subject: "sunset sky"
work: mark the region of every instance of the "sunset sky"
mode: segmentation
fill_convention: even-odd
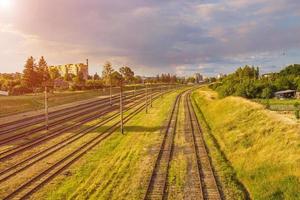
[[[0,72],[9,72],[22,71],[26,58],[30,56],[37,58],[44,55],[49,65],[84,62],[87,57],[90,61],[90,73],[100,72],[105,61],[110,60],[115,67],[126,65],[131,66],[138,74],[147,75],[154,75],[161,72],[169,72],[184,75],[192,74],[197,71],[208,76],[233,71],[236,67],[248,64],[262,66],[262,72],[275,71],[290,63],[300,63],[300,0],[171,0],[29,0],[0,0]]]

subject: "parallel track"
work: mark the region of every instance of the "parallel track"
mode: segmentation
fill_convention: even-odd
[[[105,99],[98,100],[85,104],[69,108],[67,108],[49,113],[49,128],[53,127],[62,122],[68,120],[73,119],[79,116],[89,113],[94,110],[96,110],[104,106],[106,106],[110,105],[110,101],[109,98],[103,98]],[[33,133],[39,131],[40,131],[45,129],[45,125],[40,123],[44,123],[44,115],[37,115],[37,116],[26,118],[20,121],[20,120],[6,124],[0,125],[4,127],[5,128],[0,129],[0,135],[8,135],[22,129],[27,128],[34,125],[41,124],[41,125],[30,130],[24,131],[27,132]],[[119,96],[113,96],[112,101],[113,104],[118,103]],[[135,98],[136,97],[132,94],[128,94],[128,97],[125,94],[126,98]],[[135,95],[140,95],[146,92],[142,91],[138,91]],[[19,135],[25,133],[23,132],[24,133],[19,133]],[[1,140],[0,144],[2,144]]]
[[[173,150],[174,136],[176,131],[176,127],[179,109],[180,100],[182,94],[179,94],[177,97],[172,109],[172,111],[167,124],[163,141],[161,145],[150,180],[148,184],[147,190],[145,195],[144,200],[153,199],[165,199],[166,195],[166,188],[169,166],[172,155]]]
[[[76,129],[80,127],[84,124],[90,121],[97,119],[97,118],[106,114],[110,112],[118,110],[118,107],[114,106],[116,107],[110,107],[100,111],[97,115],[93,115],[74,124],[70,126],[64,127],[59,128],[49,132],[48,133],[29,141],[26,143],[17,147],[6,150],[0,153],[0,161],[3,161],[8,159],[14,156],[43,143],[52,139],[68,131]]]
[[[192,139],[195,153],[195,157],[197,165],[198,171],[198,175],[201,181],[200,195],[200,199],[211,200],[220,200],[222,199],[220,190],[219,190],[216,179],[210,160],[206,147],[201,128],[195,112],[191,102],[190,96],[190,92],[186,95],[185,102],[185,111],[189,113],[186,116],[188,121],[190,121],[192,135]]]
[[[23,184],[15,190],[6,196],[4,199],[25,199],[32,195],[36,191],[44,185],[50,181],[68,167],[84,155],[85,153],[93,148],[106,138],[108,137],[118,129],[120,125],[119,121],[112,126],[107,129],[103,132],[79,147],[57,162],[53,164],[42,172],[32,178]],[[129,114],[124,119],[124,123],[128,122],[131,119],[137,114],[141,112],[146,106],[144,102],[140,104],[135,106],[139,107]],[[101,126],[103,124],[98,124],[85,130],[85,133],[91,132]],[[158,94],[153,100],[159,97]]]
[[[76,132],[69,137],[64,139],[64,140],[57,143],[39,152],[34,154],[2,171],[0,171],[0,183],[5,181],[10,178],[21,172],[38,162],[48,157],[57,152],[68,145],[77,141],[82,138],[88,133],[89,133],[89,129],[85,129]],[[116,113],[107,118],[100,121],[97,125],[97,126],[101,126],[118,117],[120,113]],[[135,106],[133,105],[123,111],[127,111]]]
[[[117,109],[116,106],[111,107],[109,103],[110,102],[94,106],[86,110],[83,110],[79,112],[73,114],[69,116],[67,115],[63,118],[55,121],[51,123],[49,123],[49,127],[53,130],[50,131],[54,132],[58,132],[65,129],[67,127],[60,127],[56,128],[58,126],[64,123],[74,119],[81,118],[87,115],[84,119],[80,119],[74,122],[86,122],[86,120],[92,120],[98,117],[103,115],[103,110],[108,110],[104,107],[107,106],[109,110],[111,108]],[[29,130],[26,130],[16,134],[11,134],[4,138],[0,140],[0,145],[6,144],[10,142],[14,141],[18,139],[22,139],[22,138],[45,130],[44,124],[40,126]],[[137,98],[141,95],[143,95],[144,94],[140,94],[136,96],[131,96],[127,97],[125,103],[130,101],[132,99]],[[114,99],[112,103],[118,103],[118,99]],[[36,124],[31,124],[34,125]]]
[[[192,171],[191,177],[192,189],[191,188],[192,194],[189,194],[191,199],[208,200],[221,200],[222,198],[221,192],[218,187],[216,179],[203,138],[202,131],[190,99],[190,91],[186,91],[183,96],[184,96],[185,124],[185,132],[189,139],[193,154],[192,156],[194,161],[196,170]],[[144,200],[160,200],[168,198],[168,173],[174,148],[174,137],[176,133],[176,125],[182,93],[177,98],[175,102],[167,125],[165,134],[151,175],[144,198]]]
[[[19,120],[13,121],[8,123],[0,124],[0,134],[11,132],[17,130],[21,128],[25,128],[34,124],[40,123],[44,121],[44,114],[39,114],[41,115],[30,116],[32,117],[27,117],[21,120]],[[110,99],[110,97],[105,97],[105,98],[85,103],[72,107],[65,108],[50,112],[49,113],[49,120],[53,119],[72,113],[97,105],[104,103],[109,103]],[[118,99],[119,94],[116,94],[112,96],[112,100],[117,99]],[[136,95],[137,94],[144,91],[146,89],[138,89],[140,90],[136,90]],[[132,91],[128,91],[128,92],[125,92],[125,96],[128,93],[128,94],[132,93]]]

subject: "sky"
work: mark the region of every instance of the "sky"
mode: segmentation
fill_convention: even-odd
[[[0,0],[0,72],[22,72],[26,60],[30,55],[37,59],[42,56],[46,58],[48,65],[52,65],[84,62],[88,57],[90,65],[90,74],[102,72],[102,66],[106,61],[110,61],[116,69],[125,65],[130,67],[138,74],[148,76],[167,72],[183,76],[190,75],[196,72],[209,76],[233,72],[236,68],[247,64],[259,66],[262,72],[270,72],[277,71],[289,64],[300,63],[300,0],[294,0],[133,0],[21,0]]]

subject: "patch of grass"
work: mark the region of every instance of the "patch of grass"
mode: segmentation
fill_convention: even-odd
[[[12,96],[0,96],[0,117],[4,117],[5,116],[22,112],[32,111],[42,109],[44,108],[44,94],[40,93],[35,95]],[[100,92],[95,90],[91,90],[87,91],[74,91],[60,92],[52,93],[54,94],[49,93],[49,102],[48,100],[49,107],[51,107],[82,100],[84,100],[95,97],[100,95]]]
[[[299,102],[300,104],[300,99],[281,99],[283,100],[279,99],[254,99],[253,101],[266,105],[269,101],[270,105],[293,105],[297,102]]]
[[[262,106],[245,99],[237,97],[229,97],[222,99],[218,99],[217,94],[207,89],[201,89],[193,93],[194,100],[201,110],[211,131],[211,135],[215,138],[219,148],[235,171],[237,177],[243,184],[249,192],[252,199],[299,199],[300,177],[300,128],[298,123],[288,120],[286,120],[277,114],[267,110]]]
[[[152,148],[157,149],[161,142],[163,135],[160,133],[161,127],[170,112],[170,108],[174,101],[177,93],[173,93],[165,95],[163,100],[159,99],[154,102],[153,106],[150,110],[149,114],[141,113],[134,117],[126,126],[125,130],[125,135],[121,135],[118,131],[116,132],[87,154],[78,162],[68,169],[68,176],[61,175],[54,179],[51,185],[49,184],[36,194],[33,198],[40,199],[131,199],[141,199],[146,191],[147,179],[152,172],[157,151]]]
[[[294,111],[295,109],[295,103],[300,103],[300,99],[282,99],[284,100],[278,99],[255,99],[252,101],[259,103],[263,105],[268,109],[275,111]]]
[[[39,93],[35,94],[31,94],[19,96],[0,96],[0,117],[2,117],[23,112],[39,110],[44,108],[44,93]],[[104,89],[94,90],[72,91],[65,91],[57,92],[48,94],[48,107],[52,107],[78,101],[90,99],[94,97],[103,96],[109,95],[109,88],[102,88]],[[119,93],[119,88],[113,88],[111,93],[115,94]],[[126,91],[134,89],[134,86],[126,86],[124,90]],[[136,85],[136,89],[140,89],[144,86],[140,85]]]

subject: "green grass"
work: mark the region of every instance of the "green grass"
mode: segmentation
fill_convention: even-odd
[[[12,96],[0,96],[0,117],[1,117],[22,112],[37,110],[44,108],[44,94],[40,93],[35,95]],[[100,95],[100,92],[95,90],[91,90],[87,91],[73,91],[61,92],[57,92],[53,94],[49,93],[49,107],[60,105],[73,102],[87,99],[95,97]]]
[[[39,110],[44,108],[44,93],[38,93],[34,94],[31,94],[19,96],[0,96],[0,117],[4,117],[10,115],[24,112],[31,111]],[[104,89],[95,90],[73,91],[64,91],[52,93],[48,94],[49,99],[48,103],[49,107],[51,107],[65,104],[70,103],[77,101],[86,100],[98,96],[109,95],[109,88],[102,88]],[[137,89],[141,89],[145,86],[138,84],[136,85],[129,85],[125,87],[125,91]],[[112,93],[114,94],[119,93],[119,88],[112,88]],[[151,87],[159,87],[154,85]]]
[[[142,199],[146,189],[147,181],[146,177],[150,177],[154,165],[155,157],[158,152],[153,149],[157,149],[161,142],[163,136],[160,132],[161,126],[164,122],[169,114],[171,106],[175,99],[176,94],[173,93],[165,96],[163,100],[160,99],[156,101],[151,109],[149,114],[141,113],[134,117],[126,126],[126,133],[122,136],[118,131],[104,141],[97,147],[86,155],[77,163],[68,170],[70,172],[68,176],[61,175],[54,179],[53,183],[48,185],[34,197],[38,199],[128,199]]]
[[[268,101],[270,105],[293,105],[297,102],[300,103],[300,99],[282,99],[284,100],[276,99],[268,99],[270,100],[264,99],[254,99],[255,102],[262,103],[264,105],[268,104],[267,103]]]
[[[267,107],[268,105],[269,107],[269,109],[275,111],[294,111],[295,109],[294,104],[296,103],[300,103],[300,99],[282,99],[284,100],[276,99],[268,99],[270,100],[264,99],[254,99],[253,101],[261,104]]]
[[[286,199],[295,200],[300,198],[299,194],[300,182],[300,127],[296,122],[286,119],[281,116],[266,110],[263,106],[238,97],[228,97],[223,99],[219,99],[216,93],[206,89],[202,89],[192,93],[196,103],[201,110],[206,121],[210,129],[211,135],[215,140],[218,147],[218,151],[222,152],[227,160],[227,166],[232,166],[233,172],[229,172],[229,175],[236,173],[236,177],[245,187],[249,191],[251,199]]]

